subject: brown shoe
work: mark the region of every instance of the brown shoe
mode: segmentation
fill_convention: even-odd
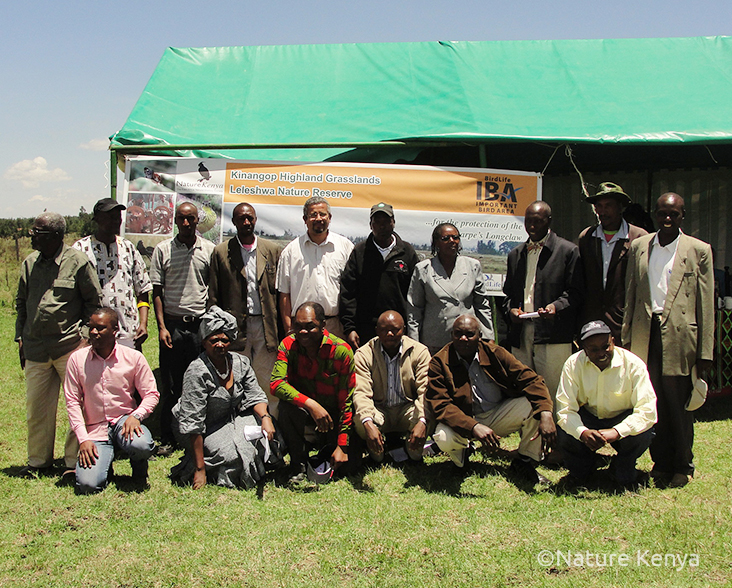
[[[666,487],[671,488],[680,488],[686,486],[694,478],[690,475],[675,473]]]
[[[68,468],[64,471],[57,483],[58,486],[74,486],[76,481],[75,473],[75,469]]]

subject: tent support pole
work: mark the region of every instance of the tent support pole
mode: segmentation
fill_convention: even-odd
[[[112,149],[110,152],[110,182],[111,198],[117,200],[117,167],[118,155],[116,150]]]
[[[484,143],[479,144],[479,163],[481,168],[487,168],[487,160],[486,147]]]

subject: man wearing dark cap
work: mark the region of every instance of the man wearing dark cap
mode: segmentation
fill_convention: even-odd
[[[625,303],[625,279],[630,245],[636,238],[648,234],[645,230],[623,220],[623,211],[632,201],[619,185],[609,182],[600,183],[598,191],[594,196],[588,196],[585,201],[592,204],[599,223],[587,228],[580,233],[579,240],[580,257],[584,268],[585,282],[583,313],[583,323],[593,320],[603,320],[610,328],[614,339],[619,342]]]
[[[349,258],[341,277],[340,306],[340,317],[346,339],[354,349],[375,336],[376,321],[384,311],[393,310],[406,317],[406,297],[413,270],[419,260],[412,245],[403,241],[394,231],[395,222],[393,206],[382,202],[371,207],[370,222],[371,233],[366,240],[356,245]]]
[[[111,198],[103,198],[96,203],[93,210],[93,219],[97,226],[95,233],[77,241],[73,247],[86,254],[96,271],[102,290],[102,306],[113,308],[118,313],[119,325],[117,333],[117,340],[120,344],[140,350],[148,335],[147,326],[149,307],[149,292],[153,289],[143,258],[131,242],[119,236],[124,205]]]
[[[612,461],[611,469],[617,484],[630,489],[639,483],[636,461],[648,448],[654,436],[653,426],[657,419],[655,394],[644,362],[630,351],[615,346],[611,330],[604,321],[589,321],[581,328],[580,337],[583,350],[569,358],[564,365],[556,398],[560,446],[563,451],[565,465],[569,470],[570,481],[583,484],[595,470],[595,452],[609,443],[617,452]]]

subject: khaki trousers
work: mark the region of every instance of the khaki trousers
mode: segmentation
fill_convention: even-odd
[[[407,402],[403,404],[390,407],[375,407],[375,414],[373,418],[374,424],[382,434],[393,432],[397,432],[405,434],[409,434],[414,427],[419,422],[419,418],[413,402]],[[366,440],[366,433],[364,425],[358,418],[354,423],[357,434],[363,439]],[[411,459],[418,460],[422,458],[422,451],[414,452],[407,450]]]
[[[534,344],[534,328],[533,324],[527,324],[523,326],[521,342],[521,348],[512,347],[511,352],[516,358],[544,378],[554,406],[555,419],[556,421],[556,395],[564,364],[572,353],[572,343],[554,344]],[[526,322],[531,323],[531,319]]]
[[[501,437],[505,437],[518,430],[520,437],[520,443],[518,449],[519,454],[530,458],[538,462],[541,458],[541,447],[542,439],[538,434],[539,420],[532,417],[532,410],[530,402],[524,397],[507,399],[492,410],[478,415],[474,417],[478,422],[490,428]],[[441,450],[446,453],[458,467],[463,467],[465,460],[465,450],[468,446],[470,440],[455,432],[452,428],[442,423],[438,423],[433,438]]]
[[[246,338],[246,347],[241,353],[249,358],[256,375],[259,385],[266,394],[268,399],[269,411],[275,418],[278,416],[278,407],[279,399],[271,394],[270,389],[271,375],[277,355],[277,351],[269,352],[266,346],[263,320],[262,316],[248,316],[246,322],[247,329]]]
[[[28,436],[28,464],[33,467],[43,468],[51,466],[53,462],[56,427],[56,418],[60,388],[65,378],[67,360],[72,352],[70,352],[54,360],[50,359],[44,362],[37,362],[26,360],[25,371],[27,393],[26,398]],[[65,464],[67,468],[75,468],[79,444],[73,431],[69,428],[65,444]]]

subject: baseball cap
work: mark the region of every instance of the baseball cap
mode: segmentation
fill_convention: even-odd
[[[611,334],[611,331],[604,321],[596,320],[598,321],[591,321],[585,324],[582,328],[580,334],[580,341],[583,341],[589,337],[600,334]]]
[[[382,212],[386,214],[393,219],[394,215],[393,208],[390,204],[388,204],[382,202],[371,206],[370,217],[373,217],[377,212]]]
[[[118,208],[124,210],[127,208],[124,205],[114,199],[110,198],[105,198],[100,200],[94,205],[93,212],[94,215],[100,212],[109,212]]]

